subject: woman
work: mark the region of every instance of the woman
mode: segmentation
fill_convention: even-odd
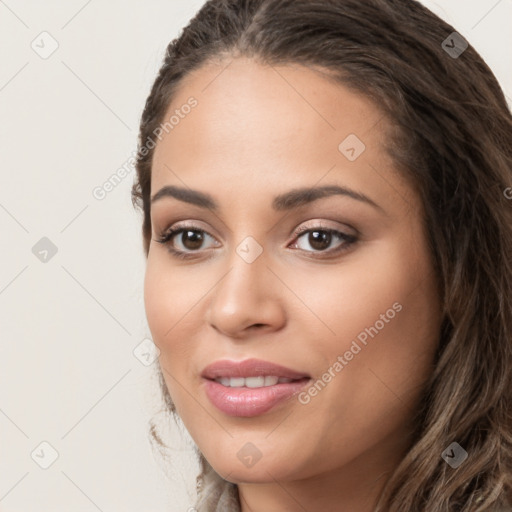
[[[209,0],[169,48],[142,115],[133,202],[143,211],[142,233],[146,257],[145,304],[149,327],[158,349],[162,390],[169,411],[180,418],[196,443],[202,471],[198,478],[198,511],[338,511],[379,512],[508,510],[512,502],[512,257],[512,121],[504,95],[490,69],[460,34],[414,0]]]

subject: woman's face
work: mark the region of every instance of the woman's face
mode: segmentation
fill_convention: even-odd
[[[309,69],[300,66],[268,67],[240,58],[220,64],[210,64],[186,77],[165,118],[175,117],[155,149],[151,186],[152,234],[145,281],[145,305],[150,331],[160,351],[160,365],[176,409],[202,453],[219,473],[232,482],[294,481],[324,474],[346,474],[345,482],[377,475],[397,464],[409,444],[409,423],[432,365],[439,334],[440,306],[422,220],[422,204],[413,189],[401,178],[386,153],[385,119],[373,103]],[[295,371],[293,375],[276,368],[235,364],[254,358]],[[204,369],[217,361],[234,362],[230,368],[222,365],[206,379]],[[185,228],[164,244],[159,242],[170,228]],[[181,260],[168,249],[185,252],[190,258]],[[198,196],[209,196],[207,207],[199,205]],[[224,376],[223,383],[210,380]]]

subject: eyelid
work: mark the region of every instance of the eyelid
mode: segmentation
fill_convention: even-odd
[[[170,224],[162,230],[157,230],[157,236],[165,236],[168,232],[173,231],[177,231],[183,229],[187,229],[196,231],[200,231],[205,233],[211,237],[217,239],[218,237],[211,232],[213,231],[208,228],[203,227],[202,222],[197,220],[186,220],[182,221],[176,221]],[[160,235],[158,235],[158,231],[160,231]]]
[[[344,227],[329,225],[326,221],[319,219],[313,219],[305,222],[308,224],[302,224],[293,231],[296,236],[305,232],[316,229],[323,229],[327,230],[340,231],[348,236],[359,236],[359,232],[353,228],[345,224],[344,223]]]
[[[341,245],[350,245],[362,240],[363,236],[358,229],[344,222],[332,220],[326,220],[317,218],[306,221],[293,230],[293,234],[294,238],[293,243],[298,244],[297,240],[306,233],[315,231],[315,230],[335,233],[335,236],[345,240],[346,244]],[[318,254],[323,254],[334,253],[335,251],[327,250],[329,251],[319,251]]]
[[[339,231],[347,236],[360,237],[360,233],[355,229],[345,224],[344,227],[334,226],[327,224],[328,221],[320,219],[311,219],[299,225],[299,227],[295,228],[290,235],[295,237],[293,240],[304,233],[313,229],[322,229],[335,231]],[[213,238],[217,239],[218,237],[210,232],[210,230],[201,226],[201,221],[193,220],[186,220],[182,221],[177,221],[171,224],[162,231],[161,236],[165,236],[170,230],[177,231],[181,229],[187,229],[204,232],[204,233]]]
[[[203,233],[213,239],[217,241],[217,237],[208,230],[204,228],[200,225],[199,221],[184,221],[182,222],[177,222],[173,224],[169,227],[163,231],[162,236],[166,236],[171,230],[174,232],[174,236],[176,236],[177,232],[179,233],[185,230],[196,231]],[[191,253],[196,252],[200,252],[198,251],[191,251]]]

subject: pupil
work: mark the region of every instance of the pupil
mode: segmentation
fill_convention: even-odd
[[[331,233],[326,232],[312,231],[309,236],[309,242],[313,248],[321,250],[329,247],[331,240]]]
[[[182,235],[182,241],[184,245],[187,249],[195,249],[200,248],[203,240],[203,236],[199,232],[193,231],[185,231]],[[190,237],[187,239],[183,237]]]

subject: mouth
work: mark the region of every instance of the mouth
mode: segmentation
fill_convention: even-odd
[[[219,379],[233,379],[240,378],[249,379],[249,387],[254,383],[256,388],[265,385],[265,381],[261,382],[261,378],[268,379],[269,384],[274,378],[281,379],[298,380],[306,377],[311,378],[308,374],[271,362],[253,358],[240,361],[227,360],[227,359],[215,361],[204,368],[201,374],[203,378],[214,380]],[[232,387],[238,387],[242,384],[236,384]],[[260,380],[250,380],[250,379],[260,378]],[[274,385],[274,383],[267,385]]]
[[[287,401],[302,390],[312,380],[309,375],[277,364],[255,359],[249,359],[242,361],[235,361],[225,360],[217,361],[206,367],[201,374],[203,378],[205,394],[213,405],[223,413],[229,416],[248,417],[258,416],[267,412],[283,402]]]
[[[260,388],[272,386],[279,384],[286,384],[292,382],[297,382],[306,379],[306,377],[299,379],[293,379],[284,377],[270,376],[254,376],[250,377],[222,377],[214,379],[210,379],[226,387],[237,388],[245,387],[248,388]]]

